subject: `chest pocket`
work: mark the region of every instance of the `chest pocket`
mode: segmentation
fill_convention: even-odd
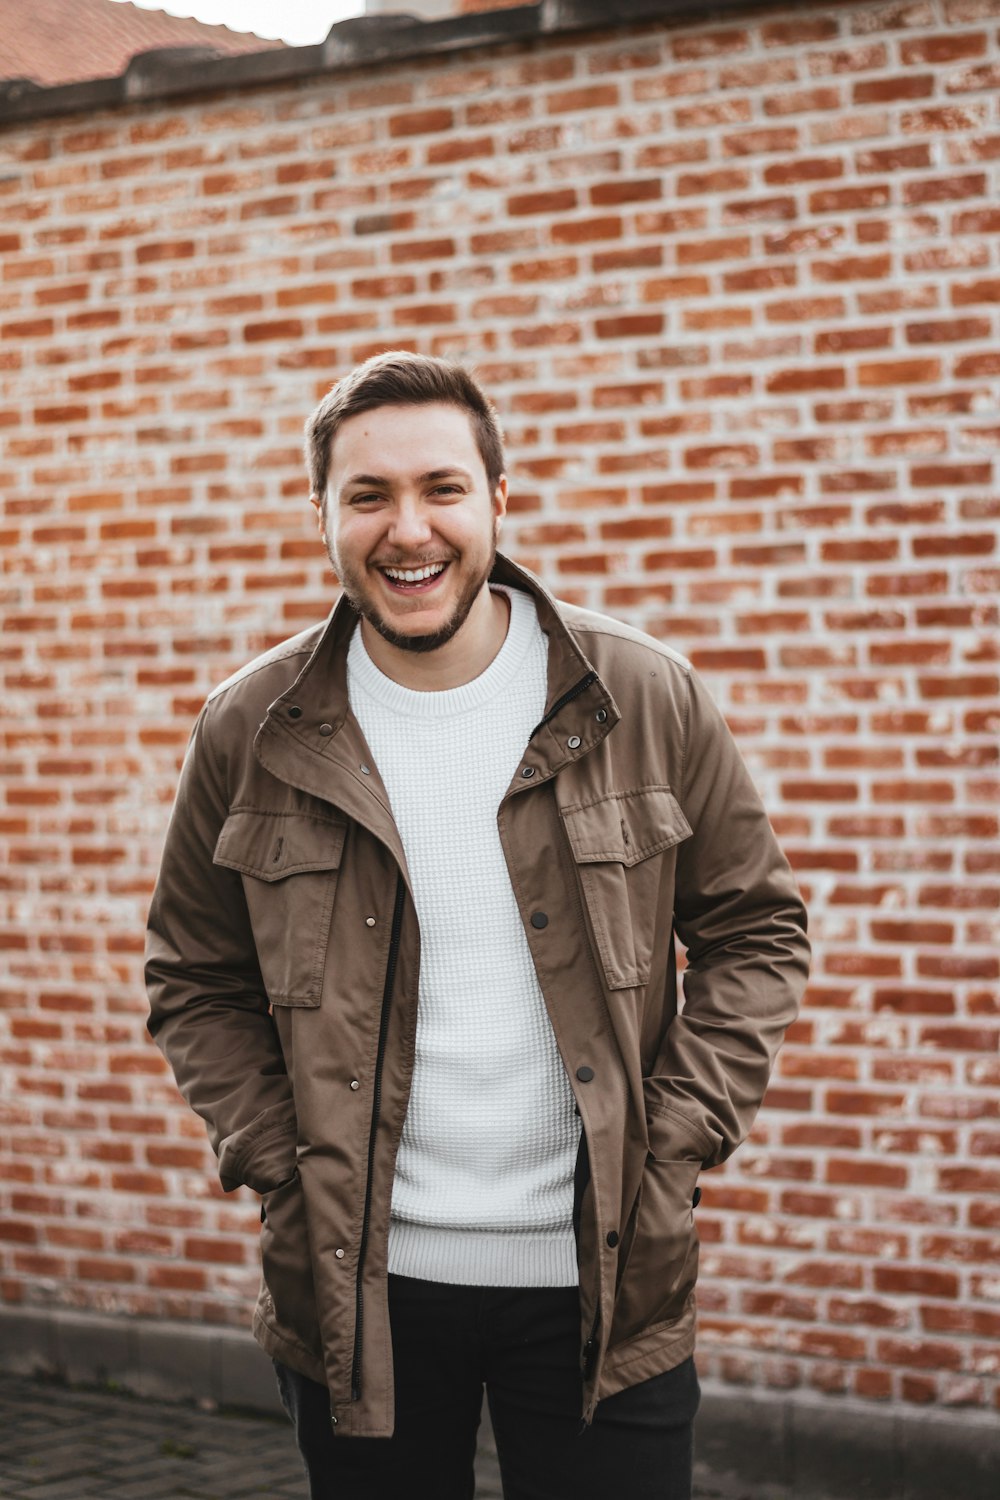
[[[230,814],[223,826],[213,855],[214,863],[240,872],[262,975],[271,1004],[310,1007],[320,1003],[333,904],[346,831],[346,823],[298,813],[271,814],[243,809]]]
[[[651,786],[609,795],[591,802],[567,806],[561,810],[606,981],[611,990],[639,986],[647,983],[657,935],[668,941],[672,922],[672,868],[667,872],[661,856],[693,833],[681,808],[667,786]]]

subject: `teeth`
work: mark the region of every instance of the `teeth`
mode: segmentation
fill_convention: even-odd
[[[383,570],[387,576],[398,581],[414,582],[424,580],[436,576],[443,570],[446,564],[442,562],[430,565],[417,569],[399,569],[387,567]]]

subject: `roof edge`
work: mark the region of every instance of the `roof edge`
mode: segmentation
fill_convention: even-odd
[[[25,78],[0,80],[0,127],[29,120],[229,89],[284,83],[320,74],[334,74],[386,62],[526,41],[584,30],[612,30],[649,20],[713,22],[743,13],[782,9],[781,0],[701,0],[617,0],[610,15],[605,0],[542,0],[538,3],[427,20],[400,12],[350,18],[333,24],[324,43],[225,55],[205,45],[159,48],[136,54],[123,73],[112,77],[47,86]]]

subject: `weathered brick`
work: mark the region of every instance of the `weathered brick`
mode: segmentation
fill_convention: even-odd
[[[633,37],[594,32],[413,63],[402,56],[345,83],[332,110],[328,79],[197,105],[133,100],[126,117],[17,127],[17,162],[33,179],[3,184],[1,525],[7,604],[0,674],[14,712],[4,730],[0,865],[9,913],[0,934],[10,978],[0,993],[10,1233],[0,1254],[0,1296],[55,1277],[76,1305],[100,1307],[111,1285],[140,1314],[210,1320],[254,1258],[251,1195],[224,1206],[200,1123],[181,1106],[136,1013],[142,916],[180,757],[204,694],[238,664],[328,611],[331,585],[309,524],[298,440],[305,411],[352,362],[390,344],[474,359],[507,424],[513,481],[506,544],[573,602],[605,609],[679,647],[703,673],[745,750],[811,908],[817,956],[810,990],[749,1145],[705,1183],[703,1355],[735,1381],[919,1403],[973,1401],[964,1372],[998,1336],[988,1281],[997,1252],[997,853],[996,447],[993,244],[1000,222],[989,188],[1000,150],[989,101],[1000,80],[999,38],[967,0],[933,8],[865,0],[839,22],[815,6],[728,23],[652,21]]]

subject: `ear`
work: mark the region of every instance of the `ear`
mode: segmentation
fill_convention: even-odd
[[[501,474],[494,492],[493,500],[494,528],[495,536],[499,536],[502,521],[507,512],[508,498],[508,483],[506,474]]]
[[[317,525],[320,536],[324,543],[326,542],[323,504],[321,498],[314,492],[309,495],[309,501],[316,511],[317,515]]]

